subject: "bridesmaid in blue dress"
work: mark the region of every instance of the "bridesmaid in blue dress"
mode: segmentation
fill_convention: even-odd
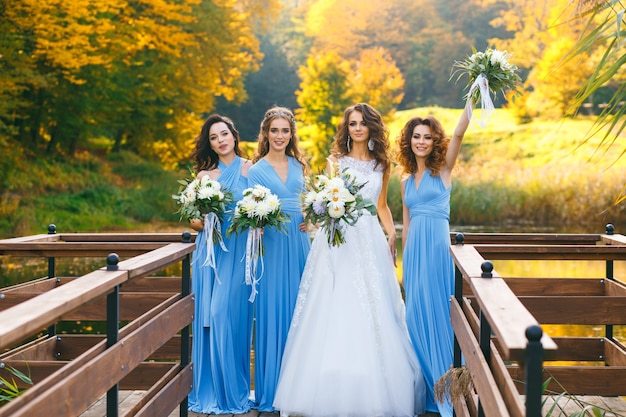
[[[193,153],[194,168],[198,178],[208,176],[232,192],[234,201],[225,214],[221,229],[221,233],[227,253],[218,245],[207,241],[202,220],[192,220],[191,227],[198,231],[192,266],[192,290],[195,294],[195,312],[192,329],[193,388],[189,395],[189,411],[206,414],[246,414],[252,406],[250,398],[250,352],[252,332],[253,309],[248,300],[249,291],[244,279],[244,265],[241,260],[245,253],[246,237],[234,235],[228,238],[225,232],[232,219],[232,210],[247,186],[247,174],[252,162],[243,158],[239,145],[239,134],[231,120],[221,115],[213,114],[207,118],[196,141],[196,147]],[[207,245],[211,245],[215,255],[215,268],[205,264],[207,257]]]
[[[426,380],[427,390],[426,412],[439,412],[442,417],[452,417],[452,406],[448,400],[441,404],[436,403],[434,395],[434,385],[453,364],[453,332],[450,321],[450,298],[454,292],[454,271],[453,262],[449,251],[450,243],[449,227],[450,209],[451,174],[461,147],[462,140],[469,123],[469,114],[466,106],[452,137],[447,137],[439,121],[432,116],[411,118],[403,128],[398,143],[398,161],[408,176],[400,182],[403,202],[403,229],[402,233],[403,255],[403,284],[405,288],[407,327]]]
[[[249,171],[249,186],[260,184],[270,189],[281,201],[283,211],[289,215],[290,221],[286,224],[287,234],[268,228],[263,233],[264,254],[262,258],[263,266],[258,265],[258,274],[262,274],[259,281],[255,301],[255,365],[254,380],[255,408],[261,412],[274,412],[273,402],[278,380],[282,357],[298,293],[302,273],[310,247],[310,239],[303,219],[300,195],[305,189],[304,175],[306,170],[306,165],[298,146],[295,119],[291,111],[283,107],[273,107],[266,112],[260,127],[257,151],[253,159],[254,164]]]

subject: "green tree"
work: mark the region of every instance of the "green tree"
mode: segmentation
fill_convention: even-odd
[[[352,97],[349,90],[349,78],[351,71],[349,62],[344,60],[334,51],[322,53],[312,53],[307,59],[306,66],[299,67],[299,75],[301,80],[300,88],[296,93],[298,103],[300,107],[296,111],[298,117],[305,127],[300,132],[305,146],[311,158],[311,163],[314,169],[324,166],[336,128],[336,124],[347,106],[352,103]]]

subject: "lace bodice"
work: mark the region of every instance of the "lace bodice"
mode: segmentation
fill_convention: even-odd
[[[382,186],[382,176],[383,178],[382,166],[376,166],[376,160],[366,161],[361,161],[348,156],[344,156],[338,159],[340,171],[348,167],[357,177],[360,182],[366,182],[365,186],[360,191],[361,197],[370,199],[376,205]]]

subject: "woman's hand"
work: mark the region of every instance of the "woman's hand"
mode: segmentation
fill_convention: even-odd
[[[204,222],[203,219],[192,219],[191,218],[190,223],[191,228],[195,230],[195,231],[199,231],[203,230],[204,226]]]
[[[308,222],[303,222],[299,224],[299,230],[303,232],[308,232],[309,228]]]
[[[396,241],[397,239],[395,234],[389,235],[388,242],[388,243],[392,257],[394,266],[398,267],[397,266],[396,261],[397,256]]]

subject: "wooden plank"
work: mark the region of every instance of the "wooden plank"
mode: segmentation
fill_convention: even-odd
[[[607,365],[612,366],[619,366],[626,367],[626,348],[622,344],[617,341],[613,341],[609,339],[603,339],[604,349],[604,359]]]
[[[86,409],[112,386],[120,381],[134,369],[147,357],[192,320],[193,312],[193,300],[191,295],[181,300],[128,335],[64,379],[62,384],[55,385],[16,411],[15,417],[21,416],[44,415],[78,415]],[[72,399],[72,401],[53,401],[54,398]],[[89,380],[89,385],[83,382]]]
[[[0,255],[51,257],[103,257],[103,265],[107,265],[104,261],[107,255],[113,252],[121,256],[136,256],[162,247],[166,243],[161,243],[141,242],[137,243],[101,242],[65,242],[58,241],[54,242],[11,243],[0,244]]]
[[[621,234],[610,235],[602,234],[600,238],[604,243],[612,245],[626,245],[626,236]]]
[[[525,408],[523,403],[521,403],[515,383],[511,379],[506,366],[494,343],[490,341],[491,357],[490,368],[492,372],[494,379],[512,417],[525,417]],[[463,312],[475,338],[478,342],[479,336],[479,318],[465,298],[463,306]]]
[[[604,361],[605,351],[605,340],[602,338],[588,337],[552,337],[553,341],[557,344],[558,350],[554,356],[550,358],[550,360],[559,361]]]
[[[606,296],[617,296],[626,297],[626,284],[623,283],[616,280],[611,280],[607,279],[605,280],[606,288]]]
[[[174,378],[180,371],[180,365],[178,364],[171,367],[165,374],[148,389],[142,392],[143,395],[130,407],[122,413],[120,413],[120,416],[135,416],[138,411],[142,408],[164,388],[166,384]]]
[[[588,279],[578,278],[574,279],[568,278],[535,278],[529,277],[515,278],[505,277],[504,280],[514,293],[518,296],[540,295],[545,296],[571,296],[575,295],[586,296],[604,296],[607,285],[607,280],[603,278],[586,278]]]
[[[67,363],[55,372],[40,382],[31,387],[25,392],[0,408],[0,416],[11,416],[16,412],[34,399],[44,395],[47,390],[56,385],[59,381],[63,381],[105,351],[106,347],[106,340],[103,340],[87,351],[75,359]],[[122,339],[141,327],[159,313],[169,308],[181,298],[175,296],[120,329],[119,338]]]
[[[464,355],[466,361],[466,365],[471,374],[474,385],[484,409],[486,417],[505,417],[510,415],[506,405],[499,391],[493,389],[497,384],[490,371],[489,365],[483,355],[477,340],[474,337],[469,324],[464,315],[463,312],[456,299],[451,298],[451,320],[453,328]]]
[[[183,259],[195,250],[195,244],[191,243],[172,243],[152,251],[123,261],[118,264],[119,270],[128,270],[129,274],[129,279],[139,278],[153,273],[159,271],[172,264]]]
[[[49,279],[48,277],[41,277],[36,279],[21,283],[6,287],[0,288],[0,294],[21,293],[39,293],[44,292],[57,286],[61,284],[61,282],[58,282],[58,278]]]
[[[106,339],[106,335],[98,334],[64,334],[55,336],[54,341],[54,345],[51,351],[51,356],[45,360],[50,360],[55,357],[57,360],[66,361],[74,360],[85,352]],[[180,355],[180,335],[176,335],[169,340],[148,358],[148,360],[155,360],[164,361],[162,360],[174,361],[178,359]],[[9,359],[18,359],[17,355],[14,354],[5,358]],[[23,355],[29,356],[28,352]]]
[[[55,355],[56,349],[56,337],[50,337],[44,336],[24,345],[19,346],[15,349],[5,352],[0,358],[2,360],[8,361],[17,359],[27,361],[51,361],[57,359]]]
[[[525,330],[530,326],[539,325],[538,321],[513,293],[501,278],[472,278],[470,281],[473,293],[480,306],[482,312],[486,317],[495,335],[498,339],[503,358],[507,360],[523,361],[528,340],[525,335]],[[544,333],[541,340],[545,353],[549,356],[551,351],[556,351],[557,345]]]
[[[606,397],[613,396],[622,396],[626,395],[626,367],[619,366],[554,366],[546,365],[544,367],[543,380],[546,381],[549,377],[553,377],[547,388],[548,392],[556,393],[565,392],[571,395],[594,395]],[[508,365],[507,367],[511,376],[514,380],[523,380],[523,370],[516,365]]]
[[[60,240],[60,235],[56,234],[38,234],[35,235],[5,239],[0,239],[0,255],[2,250],[5,246],[3,245],[9,245],[15,243],[21,243],[44,242],[52,242]]]
[[[465,397],[458,397],[453,403],[454,412],[456,417],[472,417],[472,414],[470,413],[470,409],[466,400]]]
[[[182,282],[181,277],[157,277],[151,276],[149,277],[142,277],[134,279],[123,284],[121,288],[121,292],[159,292],[180,293]]]
[[[579,244],[593,245],[605,235],[595,234],[558,234],[536,233],[463,233],[465,244],[539,244],[548,246],[557,245],[572,245]],[[455,244],[455,237],[458,232],[450,232],[451,244]],[[617,237],[622,235],[613,235]]]
[[[550,246],[538,245],[487,245],[479,244],[474,246],[479,253],[486,259],[495,260],[626,260],[626,247],[620,246],[573,245],[554,245]]]
[[[62,240],[68,242],[141,242],[174,243],[181,243],[184,230],[182,227],[183,231],[179,233],[174,232],[154,233],[69,233],[64,233],[60,234]],[[190,230],[192,242],[196,238],[197,232]]]
[[[519,301],[528,309],[537,320],[543,324],[575,324],[588,325],[611,324],[626,324],[626,297],[588,296],[569,296],[561,297],[555,296],[549,297],[537,296],[533,297],[527,296],[519,297]]]
[[[15,343],[25,339],[41,329],[57,321],[63,315],[73,310],[81,305],[109,292],[116,286],[127,280],[127,271],[108,271],[98,270],[90,273],[71,283],[53,289],[15,306],[0,312],[0,348],[8,347]]]
[[[481,265],[485,260],[473,245],[454,245],[450,247],[450,252],[453,258],[453,260],[456,266],[462,274],[465,280],[468,280],[473,277],[480,277],[482,272]],[[493,274],[494,277],[500,277],[494,269]]]
[[[133,320],[175,294],[169,293],[120,293],[119,297],[120,303],[120,320],[125,321]],[[106,321],[106,297],[102,297],[87,304],[82,305],[76,309],[62,316],[61,320],[71,321],[78,320]]]
[[[165,415],[164,411],[169,413],[175,409],[177,405],[181,403],[187,396],[191,389],[192,383],[192,368],[190,363],[170,382],[164,388],[159,394],[154,397],[140,410],[136,414],[137,417],[150,417],[158,415]]]

